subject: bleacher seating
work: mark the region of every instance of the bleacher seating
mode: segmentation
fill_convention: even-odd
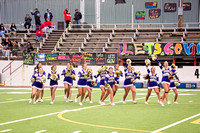
[[[180,31],[175,28],[163,28],[150,29],[146,28],[140,29],[75,29],[71,28],[65,31],[55,30],[48,34],[44,34],[43,38],[44,38],[41,42],[37,42],[35,32],[34,30],[26,31],[28,30],[18,30],[15,36],[8,33],[5,35],[8,36],[11,41],[18,41],[22,46],[20,50],[18,59],[22,59],[23,47],[30,41],[34,48],[34,52],[47,53],[51,53],[54,49],[54,52],[90,52],[88,53],[105,52],[118,53],[119,49],[119,43],[137,43],[152,42],[163,43],[167,42],[178,43],[185,43],[183,42],[192,43],[199,43],[200,33],[200,29],[196,29],[186,28]],[[135,58],[137,63],[144,60]],[[179,62],[185,62],[186,59],[181,59],[180,57]],[[190,58],[186,61],[188,62],[191,60]],[[168,60],[172,60],[170,57]]]

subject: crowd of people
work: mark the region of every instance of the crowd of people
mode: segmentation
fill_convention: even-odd
[[[19,43],[17,42],[19,41],[11,41],[10,42],[9,37],[6,37],[2,42],[1,44],[0,42],[0,55],[4,56],[8,57],[6,56],[17,57],[18,55],[18,50],[19,52],[21,47],[22,47],[24,48],[23,53],[29,53],[33,51],[34,51],[34,49],[30,42],[27,42],[27,45],[23,46]]]
[[[10,27],[8,30],[2,23],[0,26],[0,38],[1,36],[4,40],[0,43],[0,52],[1,52],[3,56],[8,56],[9,54],[15,56],[17,56],[19,49],[20,46],[18,42],[16,41],[8,41],[9,39],[7,38],[12,36],[16,37],[17,28],[14,22],[10,26]],[[31,9],[30,12],[32,16],[33,14],[35,21],[36,37],[36,41],[40,42],[43,38],[43,31],[46,35],[46,33],[50,33],[53,29],[52,21],[53,17],[53,15],[50,9],[47,9],[44,15],[44,23],[41,22],[41,15],[38,9],[39,8],[35,8],[34,13]],[[76,28],[81,28],[81,24],[80,20],[82,19],[82,14],[76,8],[73,20],[75,24],[77,24]],[[65,9],[64,10],[64,18],[66,25],[66,27],[67,29],[71,21],[72,17],[70,14],[69,10],[67,8]],[[32,19],[29,14],[26,14],[25,18],[24,27],[25,29],[29,30],[31,27],[32,23]],[[33,49],[32,44],[31,46],[29,41],[26,46],[24,52],[31,52]],[[9,33],[6,38],[5,32],[6,33]]]
[[[85,103],[88,96],[89,98],[89,102],[92,103],[92,91],[93,87],[97,85],[98,77],[100,77],[100,88],[102,92],[99,100],[99,104],[105,105],[104,100],[110,95],[109,101],[112,106],[116,105],[114,104],[113,97],[115,96],[119,86],[119,78],[125,76],[124,85],[124,94],[122,98],[122,103],[126,105],[126,99],[130,89],[132,93],[132,100],[133,104],[136,104],[136,90],[135,83],[138,78],[139,80],[141,75],[139,71],[135,71],[134,67],[131,66],[131,60],[127,59],[126,65],[124,68],[124,73],[119,69],[119,65],[116,63],[114,70],[112,67],[102,66],[98,71],[98,75],[93,75],[93,72],[91,68],[87,68],[87,64],[82,64],[82,69],[77,74],[79,78],[77,82],[78,93],[75,97],[75,102],[78,102],[78,98],[81,97],[78,105],[82,106],[84,101]],[[148,100],[152,90],[154,90],[157,95],[158,99],[158,103],[162,106],[164,106],[164,101],[166,98],[167,104],[171,104],[168,97],[168,93],[171,89],[175,92],[174,104],[178,104],[177,100],[178,94],[176,87],[180,85],[180,82],[176,71],[176,67],[173,63],[170,68],[167,63],[169,62],[165,61],[162,66],[161,64],[155,55],[152,56],[152,61],[156,60],[162,72],[162,78],[161,82],[164,89],[164,92],[161,98],[160,93],[160,83],[156,69],[153,65],[150,70],[151,61],[149,59],[145,60],[146,65],[148,74],[144,76],[144,79],[148,80],[148,89],[145,104],[148,104]],[[72,92],[73,81],[75,78],[76,73],[71,64],[67,62],[67,67],[62,71],[61,75],[59,74],[55,65],[51,66],[51,72],[49,72],[47,77],[50,81],[51,100],[50,104],[54,104],[55,94],[58,84],[58,80],[60,80],[60,76],[64,76],[64,97],[66,102],[72,102],[71,98]],[[32,91],[31,98],[29,102],[35,104],[40,101],[43,102],[44,88],[44,84],[46,80],[46,74],[42,67],[40,62],[35,68],[33,74],[31,78],[32,86]],[[36,97],[34,101],[35,95]],[[40,96],[41,93],[41,98]]]

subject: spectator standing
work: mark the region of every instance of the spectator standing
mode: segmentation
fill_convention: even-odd
[[[30,42],[28,42],[26,47],[26,51],[24,52],[29,53],[32,51],[34,51],[34,49]]]
[[[16,33],[17,29],[15,23],[12,23],[10,27],[10,35],[12,35],[13,33],[14,37],[16,37]]]
[[[51,21],[52,21],[53,16],[50,10],[51,9],[47,9],[46,13],[44,15],[45,22],[47,18]]]
[[[37,41],[40,41],[41,40],[43,36],[43,32],[40,27],[39,27],[37,31],[36,32],[36,37]]]
[[[3,24],[1,24],[0,27],[0,36],[3,38],[5,38],[5,35],[4,35],[7,29],[5,28]]]
[[[66,8],[63,13],[64,13],[65,20],[66,24],[66,27],[67,29],[71,20],[71,16],[69,10],[66,9],[68,8]]]
[[[78,10],[77,8],[75,11],[74,18],[75,24],[80,24],[75,27],[77,28],[81,28],[81,27],[80,23],[81,24],[80,20],[82,19],[82,15]]]
[[[24,27],[25,27],[26,30],[28,25],[28,29],[30,29],[31,25],[32,18],[28,15],[30,14],[26,14]]]
[[[48,29],[50,34],[52,25],[51,21],[47,18],[45,22],[44,23],[45,33],[46,33]]]
[[[35,12],[33,13],[31,9],[30,11],[32,15],[34,15],[35,20],[36,30],[38,30],[38,28],[41,24],[40,16],[41,17],[39,10],[38,12],[38,8],[35,8]]]
[[[13,56],[17,56],[18,55],[19,45],[18,47],[18,43],[19,42],[15,41],[13,47],[12,54]]]

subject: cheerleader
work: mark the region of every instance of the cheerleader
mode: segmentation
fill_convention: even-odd
[[[78,87],[78,93],[76,97],[75,95],[75,102],[79,101],[78,100],[78,97],[81,96],[81,98],[79,104],[81,107],[83,105],[82,102],[85,96],[85,95],[87,88],[87,78],[89,78],[89,74],[90,75],[87,70],[87,64],[83,64],[82,67],[83,68],[81,72],[80,70],[78,74],[79,78],[79,79],[77,83]]]
[[[38,73],[38,71],[41,67],[42,69],[42,64],[40,63],[38,63],[34,69],[34,74]],[[44,83],[41,91],[41,97],[40,101],[38,97],[38,100],[36,101],[43,102],[44,88]],[[44,70],[43,69],[43,73],[46,77],[46,74]]]
[[[164,105],[161,100],[160,98],[159,89],[160,85],[159,84],[159,78],[155,71],[156,71],[156,68],[154,66],[151,68],[151,72],[149,69],[147,65],[146,66],[148,74],[145,78],[144,76],[144,79],[148,79],[148,90],[146,98],[145,104],[148,104],[148,99],[151,94],[153,88],[154,90],[157,95],[159,102],[163,107]]]
[[[117,63],[115,66],[115,73],[117,76],[116,80],[117,84],[116,82],[113,92],[113,97],[114,97],[118,89],[119,85],[119,80],[120,76],[123,77],[123,73],[119,70],[119,66]]]
[[[88,92],[84,99],[84,101],[85,103],[88,96],[89,98],[90,103],[93,103],[91,99],[91,95],[93,87],[93,81],[94,83],[93,79],[92,70],[91,68],[88,68],[88,72],[92,73],[91,74],[89,78],[87,78],[87,90]]]
[[[171,69],[170,79],[171,77],[170,84],[170,88],[169,89],[174,91],[175,95],[174,100],[174,104],[178,104],[177,100],[178,94],[177,87],[175,87],[180,85],[180,82],[178,76],[176,74],[176,70],[175,69]]]
[[[118,75],[114,74],[112,66],[111,68],[110,66],[108,74],[105,76],[105,85],[106,93],[101,100],[101,105],[105,105],[104,101],[110,93],[110,101],[112,106],[116,105],[115,104],[113,101],[113,93],[114,95],[113,91],[115,87],[115,85],[117,82],[116,83],[117,77],[117,76]]]
[[[48,79],[50,79],[50,86],[51,96],[51,100],[50,104],[53,104],[54,103],[55,93],[56,90],[58,85],[58,81],[60,78],[59,73],[58,75],[56,69],[57,69],[56,65],[53,65],[51,68],[51,73],[48,73]]]
[[[122,102],[123,103],[125,104],[126,103],[125,100],[130,90],[132,91],[132,101],[135,105],[137,102],[135,101],[136,93],[136,88],[134,83],[137,78],[139,79],[140,73],[141,72],[135,72],[133,71],[130,63],[126,64],[127,67],[125,67],[125,78],[124,85],[125,93],[123,97]]]
[[[104,66],[98,70],[98,74],[94,77],[97,79],[100,75],[100,88],[102,92],[99,102],[100,105],[102,99],[105,94],[105,90],[106,92],[105,87],[105,77],[108,72],[107,71],[107,66]]]
[[[166,98],[167,104],[171,104],[169,100],[168,99],[168,95],[170,83],[169,77],[170,73],[170,68],[168,67],[168,63],[169,62],[165,61],[162,66],[161,64],[157,58],[156,57],[157,63],[158,63],[160,68],[162,72],[162,82],[161,80],[162,84],[163,88],[164,88],[164,92],[162,98],[162,103],[164,100],[164,98]]]
[[[39,72],[33,75],[32,76],[31,81],[33,82],[32,87],[32,91],[31,98],[29,102],[29,103],[33,103],[32,102],[35,96],[36,96],[34,103],[35,104],[36,104],[39,97],[41,91],[43,87],[43,83],[45,83],[45,74],[43,73],[43,69],[41,68],[39,68],[38,71]]]
[[[70,63],[67,63],[67,68],[63,70],[61,75],[64,75],[64,82],[63,80],[65,89],[64,92],[65,103],[66,102],[72,102],[71,97],[72,92],[71,87],[73,84],[73,80],[75,80],[75,70],[74,72],[73,67],[74,66],[70,65]]]

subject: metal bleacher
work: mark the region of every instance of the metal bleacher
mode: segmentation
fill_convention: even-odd
[[[168,42],[175,43],[199,43],[200,33],[200,23],[184,23],[182,28],[178,28],[176,23],[163,23],[149,24],[145,23],[143,24],[124,24],[127,28],[123,28],[123,24],[111,24],[106,25],[104,24],[100,25],[92,24],[82,24],[83,28],[79,29],[73,28],[75,24],[71,24],[68,29],[64,31],[60,30],[55,30],[48,34],[44,34],[44,39],[40,42],[36,42],[36,36],[34,30],[26,31],[28,30],[18,30],[15,37],[10,35],[10,41],[17,40],[21,44],[26,45],[27,41],[29,41],[33,44],[34,48],[34,52],[47,53],[70,52],[79,52],[98,53],[96,52],[103,53],[101,52],[118,53],[119,51],[119,43],[142,43],[147,42],[164,43]],[[177,59],[181,64],[187,62],[191,65],[191,58],[183,59],[181,57]],[[138,60],[136,56],[134,59],[136,64],[144,60],[143,58]],[[171,58],[167,59],[162,59],[171,61]],[[90,28],[84,28],[85,25]],[[21,55],[19,55],[19,59],[21,59]],[[20,51],[22,52],[23,47]]]

